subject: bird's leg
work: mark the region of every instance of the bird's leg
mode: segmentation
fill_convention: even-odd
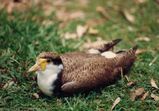
[[[70,82],[68,82],[61,86],[61,90],[64,92],[68,93],[72,92],[70,93],[75,92],[76,92],[79,87],[77,86],[79,86],[78,82],[74,81]]]

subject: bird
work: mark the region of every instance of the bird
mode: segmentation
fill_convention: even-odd
[[[39,88],[44,94],[48,96],[59,95],[70,95],[75,94],[81,92],[88,92],[94,89],[102,87],[105,87],[114,83],[121,77],[121,74],[125,74],[129,71],[136,59],[136,55],[135,53],[137,49],[137,45],[132,48],[126,51],[122,51],[114,52],[109,50],[115,46],[115,45],[121,41],[120,39],[116,39],[104,45],[104,49],[98,48],[97,49],[100,53],[95,54],[83,52],[68,52],[63,54],[59,54],[54,52],[44,52],[40,53],[38,57],[36,59],[36,63],[27,71],[30,72],[36,72],[37,76],[37,83],[39,87]]]

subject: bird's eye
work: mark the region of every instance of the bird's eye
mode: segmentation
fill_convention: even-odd
[[[52,61],[49,59],[46,61],[49,63]]]

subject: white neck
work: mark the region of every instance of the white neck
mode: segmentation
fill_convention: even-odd
[[[55,65],[52,63],[51,63],[47,65],[45,71],[38,71],[37,73],[37,77],[38,85],[41,91],[45,94],[49,96],[53,95],[52,94],[52,90],[56,87],[52,84],[58,79],[58,74],[62,71],[63,67],[62,63],[61,65]]]

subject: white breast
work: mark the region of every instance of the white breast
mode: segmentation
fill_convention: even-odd
[[[53,90],[55,87],[55,85],[53,83],[57,80],[59,72],[61,72],[61,71],[63,67],[61,66],[57,66],[52,64],[48,64],[45,71],[38,71],[37,74],[38,72],[37,79],[38,85],[41,91],[45,94],[49,96],[51,96],[53,92]]]

